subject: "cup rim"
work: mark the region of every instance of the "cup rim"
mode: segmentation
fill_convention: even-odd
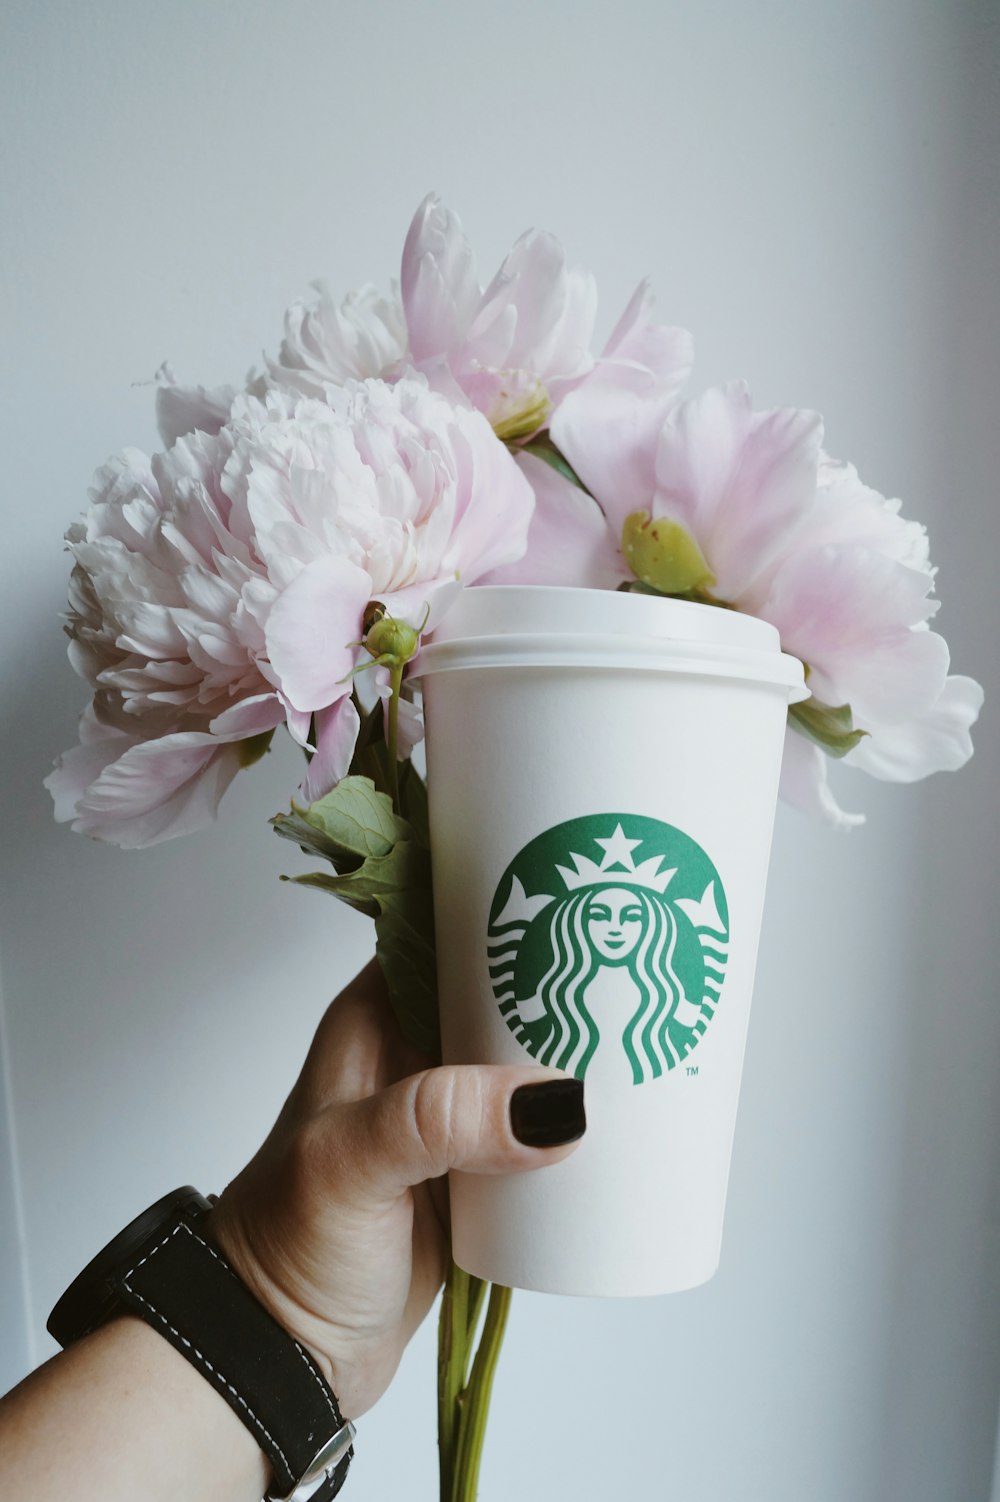
[[[782,650],[777,630],[768,622],[728,609],[695,602],[571,586],[491,585],[465,589],[413,662],[410,676],[417,678],[462,670],[509,668],[599,668],[629,671],[692,674],[778,685],[788,689],[790,702],[807,697],[802,663]]]

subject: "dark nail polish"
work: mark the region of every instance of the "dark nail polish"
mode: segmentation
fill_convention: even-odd
[[[513,1134],[521,1143],[538,1148],[553,1147],[577,1140],[584,1134],[586,1127],[583,1081],[572,1078],[568,1078],[523,1085],[515,1089],[510,1100],[510,1118]]]

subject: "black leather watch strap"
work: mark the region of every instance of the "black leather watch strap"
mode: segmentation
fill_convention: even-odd
[[[152,1325],[202,1372],[254,1435],[273,1466],[274,1484],[269,1496],[290,1495],[330,1437],[345,1425],[335,1398],[309,1354],[266,1312],[195,1223],[182,1218],[163,1232],[116,1280],[121,1302]],[[354,1450],[349,1449],[332,1474],[311,1494],[315,1502],[335,1497],[343,1481]]]

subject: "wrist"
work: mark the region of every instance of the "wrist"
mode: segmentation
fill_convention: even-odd
[[[217,1248],[252,1295],[280,1326],[309,1353],[328,1384],[338,1396],[343,1411],[342,1392],[350,1387],[350,1364],[345,1356],[331,1352],[328,1327],[293,1296],[266,1270],[266,1259],[255,1249],[255,1238],[224,1194],[202,1226],[206,1237]],[[354,1416],[345,1412],[345,1418]]]
[[[258,1498],[270,1482],[271,1469],[266,1456],[252,1435],[221,1396],[176,1349],[138,1316],[122,1313],[63,1354],[70,1358],[82,1350],[89,1370],[106,1371],[109,1383],[124,1394],[137,1413],[132,1426],[142,1425],[159,1451],[157,1464],[167,1464],[165,1452],[180,1440],[186,1453],[179,1460],[179,1476],[196,1477],[208,1496]],[[157,1440],[156,1427],[162,1413],[171,1414],[170,1438]],[[155,1408],[156,1418],[144,1416]]]
[[[333,1498],[342,1486],[352,1455],[353,1426],[343,1419],[334,1390],[297,1335],[255,1291],[252,1277],[245,1280],[207,1233],[211,1204],[189,1186],[169,1193],[139,1215],[94,1258],[67,1289],[49,1317],[49,1329],[63,1345],[75,1346],[92,1332],[111,1331],[107,1338],[123,1339],[112,1327],[123,1312],[139,1318],[153,1338],[181,1357],[189,1392],[191,1376],[224,1402],[266,1458],[271,1479],[268,1496]]]
[[[230,1407],[171,1346],[137,1317],[122,1313],[72,1345],[34,1372],[0,1403],[0,1496],[30,1495],[39,1501],[70,1496],[100,1497],[109,1502],[142,1497],[145,1502],[172,1502],[176,1498],[212,1498],[214,1502],[258,1502],[270,1479],[267,1459]]]

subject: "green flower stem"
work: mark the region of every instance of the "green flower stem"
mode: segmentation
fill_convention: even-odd
[[[460,1409],[459,1400],[465,1384],[468,1358],[468,1307],[469,1275],[451,1261],[443,1292],[439,1323],[438,1385],[438,1435],[441,1502],[452,1502]]]
[[[509,1288],[491,1287],[482,1337],[469,1373],[470,1354],[489,1285],[462,1270],[451,1259],[442,1297],[439,1324],[438,1367],[438,1423],[440,1502],[474,1502],[477,1487],[494,1374],[506,1324],[511,1295]],[[386,724],[389,788],[395,813],[401,814],[398,762],[398,707],[405,663],[389,666],[390,694]]]
[[[398,755],[398,710],[402,679],[405,664],[400,662],[399,666],[389,666],[390,696],[387,720],[387,746],[389,762],[388,774],[393,807],[397,814],[401,813],[399,790]]]
[[[498,1285],[492,1285],[490,1292],[482,1338],[476,1353],[468,1386],[460,1399],[461,1412],[452,1502],[475,1502],[487,1420],[494,1376],[510,1309],[511,1289]]]
[[[467,1344],[470,1349],[474,1339],[485,1300],[489,1285],[486,1281],[469,1275],[468,1311],[467,1326]]]
[[[351,699],[360,719],[360,729],[350,769],[351,774],[365,776],[369,778],[379,792],[389,793],[387,782],[379,752],[382,741],[381,733],[375,734],[376,721],[374,716],[365,714],[356,692],[352,690]],[[377,724],[380,728],[383,720],[380,714]]]

